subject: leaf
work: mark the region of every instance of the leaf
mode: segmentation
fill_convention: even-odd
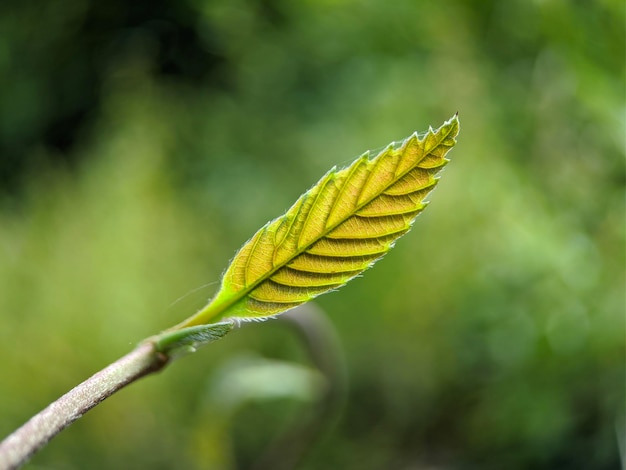
[[[167,355],[170,358],[177,357],[194,352],[200,346],[213,342],[220,339],[232,330],[234,325],[231,320],[226,322],[217,323],[206,325],[201,325],[166,331],[150,339],[155,345],[156,350]]]
[[[343,170],[332,169],[314,186],[297,200],[287,213],[263,226],[237,253],[223,276],[220,291],[206,307],[181,324],[179,328],[206,323],[220,318],[261,319],[278,314],[310,300],[319,295],[339,287],[361,273],[388,252],[398,238],[408,231],[416,217],[426,206],[425,198],[438,182],[436,175],[448,161],[445,156],[454,145],[460,126],[456,115],[435,131],[431,128],[422,139],[415,133],[396,148],[391,144],[374,158],[367,152]]]

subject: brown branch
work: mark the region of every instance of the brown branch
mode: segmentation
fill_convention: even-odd
[[[169,358],[165,354],[158,352],[153,342],[144,342],[131,352],[108,366],[68,392],[36,415],[0,443],[0,470],[11,470],[20,467],[35,453],[44,446],[56,435],[92,408],[119,390],[142,377],[160,370],[167,364]]]

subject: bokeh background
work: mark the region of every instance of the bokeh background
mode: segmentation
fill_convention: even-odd
[[[233,253],[266,221],[279,215],[332,165],[346,165],[362,152],[437,126],[459,111],[462,133],[431,204],[408,235],[365,276],[316,302],[332,326],[318,347],[335,334],[342,348],[326,350],[348,382],[344,395],[323,421],[313,445],[297,469],[618,469],[624,452],[625,318],[625,8],[622,0],[395,1],[317,0],[159,0],[153,1],[3,0],[0,11],[0,436],[7,434],[50,401],[133,347],[139,340],[183,320],[206,302]],[[33,469],[249,469],[278,434],[296,435],[293,427],[309,421],[328,384],[316,370],[301,339],[280,320],[249,325],[111,398],[59,436],[26,467]]]

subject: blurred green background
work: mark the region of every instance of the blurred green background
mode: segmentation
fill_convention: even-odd
[[[430,206],[391,253],[362,278],[318,300],[342,344],[348,387],[344,401],[298,469],[618,469],[624,440],[625,336],[625,57],[623,0],[397,1],[311,0],[183,0],[173,1],[6,0],[0,4],[0,434],[4,436],[53,399],[132,348],[140,340],[182,320],[206,303],[233,253],[266,221],[281,214],[333,164],[346,165],[362,152],[440,124],[458,110],[462,132]],[[301,341],[279,320],[248,326],[111,398],[59,436],[26,467],[33,469],[250,468],[275,436],[306,415],[320,388]]]

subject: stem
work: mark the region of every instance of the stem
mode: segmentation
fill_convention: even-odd
[[[158,351],[154,343],[149,341],[141,344],[134,350],[108,366],[68,392],[36,415],[0,443],[0,470],[10,470],[15,469],[22,465],[36,452],[48,443],[48,441],[92,408],[119,390],[142,377],[160,370],[168,363],[168,356]]]

